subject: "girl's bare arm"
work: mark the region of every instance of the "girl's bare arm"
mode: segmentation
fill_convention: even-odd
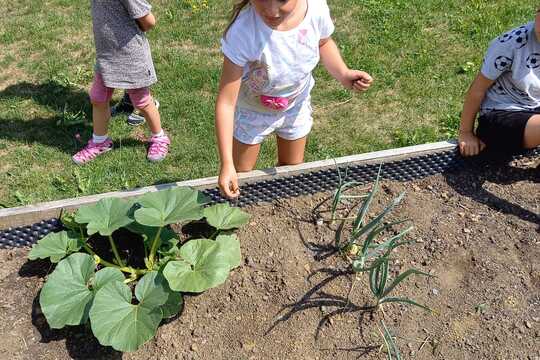
[[[156,24],[156,20],[153,14],[151,12],[146,15],[140,18],[136,19],[140,29],[144,32],[146,32],[153,28]]]
[[[216,104],[215,113],[215,123],[218,149],[221,162],[219,180],[218,182],[221,190],[228,198],[239,196],[237,176],[234,164],[232,151],[233,143],[233,130],[234,114],[243,72],[243,68],[235,64],[226,57],[224,57],[222,72]]]
[[[363,71],[349,69],[344,62],[337,46],[331,37],[325,39],[321,39],[319,45],[321,61],[329,73],[337,80],[342,83],[344,87],[359,91],[364,91],[368,89],[373,80],[369,74]]]

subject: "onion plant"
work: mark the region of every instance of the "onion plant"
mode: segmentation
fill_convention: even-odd
[[[416,306],[428,311],[432,311],[428,307],[408,298],[392,296],[391,294],[398,285],[412,275],[433,276],[428,273],[415,269],[409,269],[390,280],[389,271],[393,253],[397,248],[410,243],[405,237],[412,230],[413,226],[405,227],[393,235],[381,240],[381,236],[398,226],[409,221],[408,219],[385,222],[385,218],[398,206],[402,203],[405,196],[404,191],[395,198],[381,211],[374,216],[368,217],[373,200],[378,191],[382,168],[381,164],[374,184],[367,194],[357,195],[345,194],[345,192],[355,189],[360,183],[353,181],[345,182],[338,167],[339,184],[334,193],[331,210],[332,216],[332,221],[336,219],[336,213],[340,204],[351,199],[360,199],[355,217],[343,219],[336,233],[336,246],[351,262],[352,270],[357,274],[367,274],[369,279],[369,288],[375,303],[369,308],[376,312],[383,304],[394,303],[399,303]],[[383,330],[381,334],[387,349],[387,360],[400,360],[401,356],[393,335],[389,331],[383,319],[385,315],[383,310],[381,321]],[[346,228],[351,228],[344,240],[344,233]],[[352,292],[353,281],[349,294]]]
[[[396,278],[390,283],[388,283],[389,262],[387,257],[383,257],[378,266],[372,268],[369,272],[369,284],[371,292],[376,300],[375,308],[377,308],[384,303],[401,303],[413,305],[425,309],[423,310],[431,311],[428,307],[419,304],[411,299],[398,297],[391,297],[390,294],[394,289],[398,285],[408,277],[414,274],[431,277],[433,275],[414,269],[410,269],[396,276]]]
[[[386,348],[387,360],[401,360],[402,358],[398,347],[394,339],[393,335],[387,327],[384,321],[385,320],[381,320],[381,324],[383,328],[382,332],[379,328],[379,331],[383,340]]]
[[[95,204],[81,207],[75,214],[63,217],[64,231],[50,234],[39,241],[28,254],[30,260],[47,258],[58,265],[49,276],[41,291],[39,300],[42,311],[50,327],[56,329],[90,322],[93,333],[101,344],[122,351],[134,351],[154,336],[162,319],[176,316],[183,305],[182,292],[199,293],[223,283],[231,271],[241,263],[240,244],[232,230],[246,223],[249,217],[242,211],[225,204],[204,207],[209,202],[201,192],[187,188],[177,188],[143,195],[131,202],[116,198],[103,199]],[[216,230],[211,238],[191,239],[180,246],[180,239],[169,226],[204,219]],[[128,236],[123,242],[134,243],[129,249],[143,248],[144,253],[138,261],[120,251],[117,242],[119,236]]]

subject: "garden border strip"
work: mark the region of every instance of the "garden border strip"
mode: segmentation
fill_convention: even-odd
[[[368,183],[375,180],[379,167],[383,162],[382,178],[403,181],[416,179],[463,167],[468,164],[478,166],[484,161],[481,157],[464,159],[459,155],[454,142],[440,142],[343,157],[330,160],[326,160],[254,171],[239,175],[242,186],[242,196],[235,204],[241,207],[262,202],[268,202],[276,199],[316,193],[322,191],[334,189],[340,183],[336,165],[340,167],[343,176],[347,171],[347,181],[354,180],[360,183]],[[73,210],[80,206],[94,203],[105,197],[116,197],[127,198],[141,195],[145,193],[174,187],[189,186],[202,191],[211,198],[213,203],[226,201],[219,193],[217,186],[217,176],[199,179],[153,186],[124,191],[113,192],[71,199],[62,200],[21,207],[4,209],[0,210],[0,229],[7,229],[0,232],[0,248],[29,246],[50,232],[59,230],[62,226],[58,220],[62,210]],[[534,150],[514,157],[535,156],[540,155],[540,147]]]

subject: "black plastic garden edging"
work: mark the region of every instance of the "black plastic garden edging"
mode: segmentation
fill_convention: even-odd
[[[263,202],[270,202],[276,199],[300,196],[335,189],[339,182],[338,169],[325,169],[292,176],[250,183],[243,185],[241,198],[234,202],[234,205],[242,207]],[[490,155],[473,158],[462,158],[454,148],[453,150],[428,154],[382,163],[382,178],[399,181],[406,181],[423,178],[431,175],[454,171],[470,167],[477,168],[490,159]],[[8,248],[30,246],[49,233],[61,230],[63,226],[58,219],[53,218],[30,225],[14,228],[10,228],[0,231],[0,248]],[[355,165],[348,167],[340,165],[341,176],[347,175],[346,181],[356,181],[362,184],[374,182],[381,163]],[[201,191],[211,198],[212,203],[224,202],[228,201],[220,195],[218,187]],[[540,148],[513,156],[513,159],[540,156]]]

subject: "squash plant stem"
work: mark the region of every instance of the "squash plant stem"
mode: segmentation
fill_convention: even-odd
[[[121,258],[120,257],[112,236],[113,235],[110,235],[108,236],[112,250],[116,259],[116,260],[121,267],[125,267],[125,265]]]
[[[157,250],[159,246],[160,240],[160,235],[163,228],[164,227],[160,227],[157,232],[152,244],[150,252],[149,259],[148,263],[149,263],[151,267],[153,267],[155,256]]]

